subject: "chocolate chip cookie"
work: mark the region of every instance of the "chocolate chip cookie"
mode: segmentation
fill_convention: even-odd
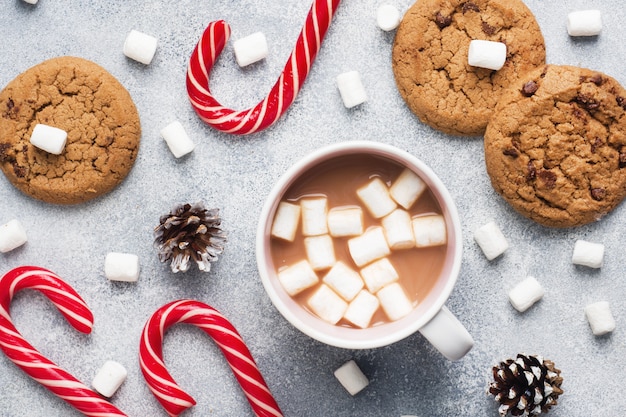
[[[554,227],[568,227],[582,225],[598,220],[615,208],[626,195],[626,90],[614,79],[600,72],[569,66],[548,65],[526,75],[503,93],[485,133],[484,145],[487,170],[494,188],[514,208],[523,215],[543,225]]]
[[[400,93],[412,111],[425,123],[444,132],[455,135],[481,135],[489,121],[502,90],[526,72],[545,63],[545,46],[543,36],[532,12],[519,0],[418,0],[405,14],[397,32],[392,51],[392,62],[396,83]],[[498,71],[469,66],[468,61],[469,42],[474,39],[501,42],[506,45],[507,54],[504,66]]]
[[[99,65],[85,59],[73,57],[59,57],[41,63],[27,70],[8,84],[0,94],[0,167],[10,182],[24,193],[37,199],[56,204],[74,204],[84,202],[108,192],[121,182],[131,170],[138,153],[141,131],[138,113],[129,93],[112,75]],[[31,134],[36,124],[44,124],[65,130],[67,134],[67,143],[60,156],[48,153],[29,144]]]

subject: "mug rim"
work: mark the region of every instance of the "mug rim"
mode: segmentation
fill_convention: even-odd
[[[281,176],[271,189],[265,200],[259,219],[256,234],[256,255],[257,267],[263,286],[273,305],[287,321],[299,330],[312,338],[329,345],[349,349],[367,349],[385,346],[406,338],[416,332],[433,318],[445,304],[455,285],[460,271],[462,256],[462,238],[460,220],[456,206],[447,188],[433,170],[417,157],[392,145],[363,140],[355,140],[325,146],[311,152],[290,166]],[[441,275],[446,274],[446,280],[439,278],[437,284],[438,288],[436,296],[432,294],[435,288],[429,292],[429,296],[408,315],[396,321],[364,329],[358,329],[339,326],[328,323],[310,313],[289,296],[280,285],[276,276],[276,271],[271,264],[270,241],[270,231],[276,208],[282,197],[289,188],[303,173],[322,162],[335,158],[356,153],[361,153],[387,158],[413,170],[427,183],[445,215],[448,233],[448,248],[445,256],[451,256],[452,260],[449,264],[445,262]],[[308,315],[304,316],[300,311],[293,312],[291,308],[297,308]],[[453,231],[451,242],[449,231]],[[374,338],[368,337],[368,333],[372,333]],[[419,308],[427,300],[427,305]],[[286,301],[287,297],[293,301]]]

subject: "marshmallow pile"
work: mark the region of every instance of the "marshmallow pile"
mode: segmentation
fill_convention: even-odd
[[[284,290],[292,297],[310,289],[310,294],[305,301],[312,312],[329,323],[335,324],[342,320],[357,328],[369,327],[373,316],[380,307],[390,321],[394,321],[406,316],[415,306],[400,282],[401,278],[389,257],[393,252],[397,251],[445,245],[447,241],[446,222],[441,214],[410,214],[410,209],[427,188],[422,179],[411,170],[405,168],[389,187],[377,176],[354,191],[361,206],[344,206],[328,208],[328,197],[303,197],[296,203],[281,200],[277,208],[271,231],[273,238],[293,243],[300,229],[305,249],[305,258],[278,270],[277,276]],[[335,245],[345,245],[350,256],[348,261],[337,260]],[[365,229],[364,222],[365,211],[379,223]]]

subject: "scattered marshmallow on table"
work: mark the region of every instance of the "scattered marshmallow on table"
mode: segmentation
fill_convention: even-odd
[[[383,4],[378,7],[377,12],[377,23],[378,27],[384,31],[391,31],[395,29],[399,26],[401,20],[401,16],[400,12],[397,7],[389,4]]]
[[[400,205],[407,210],[411,208],[412,206],[427,188],[426,184],[418,175],[406,167],[392,184],[389,190],[391,197]]]
[[[15,249],[21,246],[27,242],[27,236],[25,230],[19,220],[14,219],[0,226],[0,252],[5,253]]]
[[[399,280],[399,276],[396,270],[391,263],[388,258],[383,258],[372,263],[361,269],[360,273],[367,288],[371,293],[375,293],[385,286]]]
[[[338,295],[328,286],[322,283],[306,302],[310,308],[317,316],[331,324],[336,324],[343,316],[349,304]]]
[[[29,4],[37,4],[38,0],[22,0],[25,2]]]
[[[336,262],[333,239],[328,235],[320,235],[318,236],[312,236],[304,238],[304,244],[307,257],[312,268],[316,271],[331,268]]]
[[[312,236],[326,234],[328,233],[327,219],[328,207],[327,198],[324,197],[320,198],[309,198],[300,200],[302,223],[302,231],[304,236]]]
[[[447,241],[447,235],[445,219],[442,215],[427,215],[414,218],[411,223],[415,240],[415,246],[418,248],[428,247],[444,245]]]
[[[160,133],[163,139],[164,139],[173,155],[177,158],[179,158],[193,151],[195,147],[195,143],[190,139],[181,123],[178,121],[174,121],[162,129]]]
[[[347,301],[353,300],[361,290],[364,285],[361,275],[343,262],[339,261],[334,265],[322,279],[324,283],[330,287],[338,294]]]
[[[604,252],[604,245],[599,243],[595,243],[582,240],[577,240],[575,244],[572,256],[572,263],[593,268],[601,268],[603,264]]]
[[[361,235],[348,240],[348,250],[353,260],[358,267],[361,267],[371,262],[389,255],[391,253],[385,237],[383,228],[380,225],[369,229]]]
[[[609,303],[606,301],[600,301],[586,306],[584,310],[588,321],[594,335],[599,336],[612,332],[615,328],[615,321],[610,309]]]
[[[602,19],[600,10],[582,10],[578,11],[570,12],[567,17],[567,31],[570,36],[595,36],[600,34],[602,30]]]
[[[484,68],[497,71],[502,68],[506,60],[507,49],[505,43],[483,40],[472,40],[469,45],[468,58],[468,64],[471,66]]]
[[[372,216],[377,219],[385,216],[392,212],[397,206],[394,200],[392,199],[387,186],[379,177],[375,177],[365,185],[357,189],[356,193],[358,197]]]
[[[392,250],[413,248],[415,245],[415,240],[412,227],[411,215],[406,211],[402,209],[396,209],[388,215],[383,218],[381,223],[383,227],[388,245]]]
[[[516,285],[513,289],[510,290],[508,294],[510,302],[514,308],[520,312],[524,312],[543,297],[544,293],[544,289],[534,277],[530,276]]]
[[[339,207],[330,209],[327,216],[327,226],[332,237],[344,237],[361,235],[364,229],[363,210],[359,207]]]
[[[357,71],[351,71],[340,74],[336,77],[336,81],[343,103],[346,108],[351,108],[361,104],[367,101],[367,96],[361,80],[360,75]]]
[[[277,272],[278,279],[284,289],[289,295],[293,296],[311,287],[319,282],[319,278],[307,260],[302,260]]]
[[[108,398],[112,397],[117,390],[127,378],[127,371],[124,366],[114,361],[108,360],[104,364],[97,373],[92,382],[92,387],[100,394]]]
[[[134,254],[111,252],[106,255],[105,264],[105,276],[110,280],[115,281],[134,282],[138,280],[139,274],[139,260],[138,256]]]
[[[355,395],[364,389],[370,382],[360,369],[354,360],[350,360],[344,364],[333,373],[337,379],[350,395]]]
[[[60,155],[63,151],[67,142],[67,132],[62,129],[42,124],[36,124],[32,132],[30,139],[30,143],[34,146],[49,153],[56,155]]]
[[[373,316],[380,306],[380,302],[377,297],[366,290],[361,290],[353,300],[349,304],[347,309],[344,314],[344,319],[361,328],[366,328],[369,326]]]
[[[271,236],[291,242],[293,242],[298,228],[300,219],[301,207],[298,205],[286,202],[280,202],[277,209],[272,226],[271,232]]]
[[[379,290],[376,294],[385,313],[390,320],[395,321],[409,314],[413,308],[412,304],[401,285],[397,282],[388,285]]]
[[[127,35],[123,48],[123,52],[127,57],[146,65],[150,64],[156,52],[158,40],[152,36],[133,29]]]
[[[488,260],[493,260],[505,252],[509,246],[506,239],[497,225],[493,222],[490,222],[477,229],[474,233],[474,238]]]
[[[265,35],[261,32],[257,32],[237,40],[233,44],[233,48],[236,60],[240,67],[244,67],[268,57],[268,47]]]

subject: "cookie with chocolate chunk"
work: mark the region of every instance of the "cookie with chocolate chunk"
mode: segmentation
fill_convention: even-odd
[[[526,75],[503,93],[485,133],[484,143],[486,167],[494,188],[519,213],[543,225],[554,227],[569,227],[582,225],[598,220],[615,208],[626,196],[626,90],[613,78],[597,71],[569,66],[548,65]]]
[[[405,14],[396,34],[392,54],[392,62],[396,83],[400,93],[411,110],[425,123],[441,131],[455,135],[482,135],[502,91],[526,72],[545,64],[545,46],[543,36],[532,12],[519,0],[418,0]],[[479,39],[505,43],[507,50],[506,62],[499,71],[469,66],[468,61],[468,52],[470,41]]]
[[[10,182],[24,193],[37,199],[56,204],[74,204],[84,202],[110,191],[126,177],[136,160],[140,141],[141,131],[138,112],[129,93],[112,75],[99,65],[85,59],[73,57],[59,57],[40,63],[21,74],[8,84],[0,94],[0,167]],[[60,155],[51,154],[30,144],[30,136],[36,124],[44,124],[65,130],[68,134],[66,146]]]

